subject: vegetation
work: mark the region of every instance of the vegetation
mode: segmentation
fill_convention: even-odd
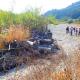
[[[24,26],[31,27],[38,27],[47,25],[49,23],[53,23],[53,25],[55,21],[56,23],[56,19],[55,18],[45,17],[39,14],[39,12],[36,8],[36,10],[24,12],[25,13],[15,14],[11,12],[1,11],[0,12],[0,27],[7,28],[11,25],[14,24],[15,25],[20,24]]]
[[[64,56],[62,55],[61,56],[63,56],[63,57],[60,57],[60,55],[58,55],[56,56],[54,55],[56,57],[52,58],[53,63],[52,64],[44,64],[44,65],[43,64],[42,65],[41,64],[39,65],[38,63],[37,65],[33,65],[33,66],[31,66],[26,69],[27,71],[25,71],[25,75],[22,74],[24,73],[24,70],[23,73],[19,73],[18,70],[14,76],[11,77],[11,76],[8,76],[6,80],[22,80],[23,79],[23,80],[80,80],[80,50],[77,50],[77,52],[75,51],[76,52],[69,56],[68,58],[63,58]],[[54,66],[54,62],[56,62],[59,61],[60,59],[63,60],[64,63],[64,66],[61,66],[62,67],[62,69],[60,68],[56,70],[54,69],[53,65]],[[50,60],[51,60],[51,57]]]
[[[45,17],[42,15],[40,15],[38,10],[36,8],[35,10],[29,11],[23,13],[17,14],[10,12],[0,10],[0,32],[1,36],[0,39],[1,37],[0,42],[0,46],[3,47],[3,44],[1,44],[5,41],[9,42],[15,40],[13,39],[20,40],[20,41],[26,39],[30,37],[30,30],[31,28],[35,28],[36,26],[36,28],[43,27],[50,23],[53,24],[55,23],[56,25],[57,21],[55,18],[56,17],[52,17],[48,16],[50,17]]]
[[[46,16],[52,15],[52,16],[56,15],[54,16],[58,19],[61,19],[65,17],[70,17],[68,18],[76,19],[80,17],[80,1],[79,1],[75,3],[74,3],[71,5],[67,7],[60,10],[54,10],[54,9],[49,11],[44,14]]]
[[[22,41],[29,38],[30,36],[29,32],[30,34],[29,30],[30,31],[28,28],[26,29],[23,27],[19,25],[15,26],[10,26],[10,29],[9,27],[8,32],[5,37],[7,43],[8,42],[12,42],[13,40]],[[27,30],[27,34],[26,32]]]

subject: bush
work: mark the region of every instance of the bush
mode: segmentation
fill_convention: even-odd
[[[11,27],[10,25],[8,32],[6,36],[6,41],[8,42],[12,42],[14,40],[20,41],[24,41],[24,40],[29,38],[30,37],[30,33],[28,28],[26,29],[22,26],[18,25],[16,26],[12,25]]]

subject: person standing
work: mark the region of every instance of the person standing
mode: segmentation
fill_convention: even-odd
[[[76,28],[75,31],[76,36],[78,36],[78,28]]]
[[[75,33],[75,26],[73,29]]]
[[[66,33],[69,33],[69,27],[67,25],[66,29]]]
[[[71,37],[73,34],[73,28],[71,26],[70,31]]]
[[[78,35],[80,35],[80,27],[79,30]]]
[[[75,36],[75,27],[73,27],[73,33]]]

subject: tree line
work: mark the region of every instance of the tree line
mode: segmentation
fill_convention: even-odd
[[[44,26],[50,23],[53,24],[57,24],[57,21],[55,17],[53,16],[47,16],[47,17],[40,14],[41,13],[37,10],[28,11],[18,14],[13,13],[9,11],[4,11],[0,10],[0,27],[5,28],[7,28],[12,24],[16,25],[19,24],[29,27],[37,27]]]

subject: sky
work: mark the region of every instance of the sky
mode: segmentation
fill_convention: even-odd
[[[45,13],[47,11],[53,9],[61,9],[66,7],[70,5],[75,2],[80,1],[78,0],[0,0],[0,9],[8,11],[12,11],[16,13],[20,13],[30,9],[33,9],[37,8],[42,12],[40,13]]]

